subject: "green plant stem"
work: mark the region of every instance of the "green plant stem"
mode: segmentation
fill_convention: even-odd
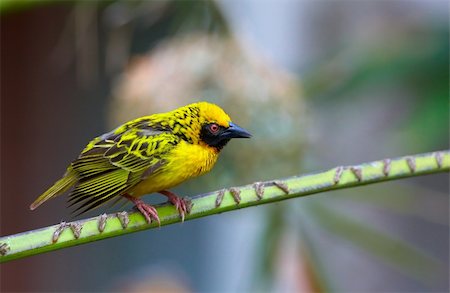
[[[354,166],[343,166],[334,168],[327,171],[265,182],[257,182],[253,184],[216,191],[196,196],[191,199],[192,207],[185,220],[189,220],[238,209],[332,190],[357,186],[408,177],[441,172],[448,172],[450,168],[450,150],[377,161]],[[137,212],[123,212],[85,219],[69,223],[64,223],[0,238],[0,262],[4,262],[46,252],[112,237],[158,227],[157,223],[147,224],[143,216]],[[161,222],[161,226],[172,224],[181,221],[178,213],[172,205],[162,205],[157,208]],[[99,226],[105,225],[103,229]]]

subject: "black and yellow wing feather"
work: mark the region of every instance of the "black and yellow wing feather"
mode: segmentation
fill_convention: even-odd
[[[70,187],[74,187],[69,196],[70,206],[80,204],[76,209],[80,214],[96,207],[126,192],[151,174],[158,172],[165,163],[164,156],[180,142],[177,136],[146,119],[141,118],[126,124],[111,132],[107,133],[92,140],[79,156],[68,168],[64,177],[57,182],[31,205],[32,210],[49,199],[67,191]]]

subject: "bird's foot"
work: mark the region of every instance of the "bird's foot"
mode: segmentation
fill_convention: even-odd
[[[185,215],[189,213],[189,206],[187,200],[183,198],[178,197],[177,195],[167,190],[164,190],[159,192],[161,194],[167,197],[169,201],[173,204],[178,211],[181,217],[182,221],[184,223]]]
[[[152,206],[147,204],[143,201],[142,200],[127,194],[123,195],[123,196],[134,203],[136,207],[143,215],[149,225],[152,221],[152,219],[158,222],[159,227],[160,225],[160,220],[156,209]]]

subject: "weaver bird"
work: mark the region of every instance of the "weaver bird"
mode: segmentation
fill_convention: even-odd
[[[233,138],[249,138],[252,134],[232,122],[230,118],[219,106],[206,102],[197,102],[169,112],[150,115],[130,121],[109,132],[95,138],[88,144],[75,161],[69,165],[63,177],[59,180],[31,204],[30,209],[33,210],[49,199],[64,193],[72,188],[69,197],[70,206],[79,204],[77,210],[79,215],[113,199],[125,198],[133,202],[149,223],[153,220],[160,222],[156,209],[140,200],[141,196],[156,192],[165,195],[176,208],[183,221],[187,210],[186,201],[167,190],[189,179],[201,175],[211,170],[215,163],[222,148]]]

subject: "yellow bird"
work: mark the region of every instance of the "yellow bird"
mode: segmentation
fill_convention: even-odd
[[[250,133],[232,122],[229,116],[218,106],[207,102],[197,102],[169,112],[156,114],[135,119],[126,123],[111,131],[93,139],[75,160],[68,167],[64,176],[33,202],[29,207],[32,211],[44,202],[73,188],[69,195],[70,205],[80,204],[76,210],[81,214],[113,199],[125,198],[133,202],[149,223],[153,220],[160,221],[156,209],[138,198],[144,195],[157,192],[166,196],[179,212],[183,220],[187,210],[185,200],[176,196],[169,189],[191,178],[204,174],[212,169],[222,148],[233,138],[251,138]]]

